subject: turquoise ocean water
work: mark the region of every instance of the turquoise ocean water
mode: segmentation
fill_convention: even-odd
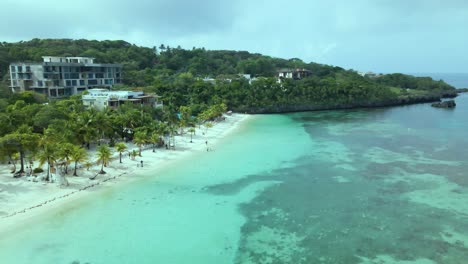
[[[468,94],[456,98],[457,108],[452,110],[433,108],[426,104],[387,108],[256,116],[235,133],[226,138],[211,152],[202,152],[166,168],[156,175],[137,176],[142,180],[92,195],[84,200],[56,211],[0,239],[0,263],[253,263],[448,263],[468,263]]]

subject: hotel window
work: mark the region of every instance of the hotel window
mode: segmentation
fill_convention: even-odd
[[[70,80],[66,80],[66,86],[71,86],[71,81]]]
[[[11,66],[11,72],[16,72],[16,67],[15,66]]]
[[[81,86],[85,85],[85,81],[84,80],[80,80],[80,84]]]
[[[30,66],[26,66],[26,72],[30,72],[31,71]]]
[[[37,80],[37,85],[38,87],[42,87],[43,85],[43,81],[39,80],[38,82]]]
[[[94,78],[94,74],[92,73],[88,73],[88,79],[93,79]]]
[[[72,86],[77,86],[77,80],[72,80]]]
[[[22,66],[18,66],[18,68],[17,66],[18,72],[22,72]]]

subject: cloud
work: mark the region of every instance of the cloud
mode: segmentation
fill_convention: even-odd
[[[304,60],[341,66],[349,68],[383,71],[395,71],[403,69],[415,72],[422,68],[426,71],[454,71],[468,60],[464,47],[468,46],[468,1],[460,0],[378,0],[336,0],[332,1],[302,0],[287,2],[276,0],[234,0],[230,1],[208,0],[141,0],[137,1],[123,0],[83,0],[72,2],[60,0],[3,0],[0,6],[0,35],[3,41],[27,40],[33,38],[67,38],[122,39],[139,45],[156,46],[161,43],[188,48],[195,46],[216,49],[246,50],[284,58],[298,57]]]
[[[195,1],[187,0],[180,0],[176,1],[166,0],[152,1],[148,0],[132,1],[127,0],[123,1],[105,0],[100,1],[88,0],[82,0],[73,2],[48,0],[38,2],[29,0],[6,0],[0,11],[2,22],[0,28],[1,35],[8,38],[65,37],[59,35],[67,35],[74,38],[76,33],[89,34],[98,33],[102,35],[124,35],[140,31],[145,32],[152,37],[161,39],[183,35],[194,35],[202,33],[215,33],[228,30],[232,23],[236,10],[235,5],[214,0]]]

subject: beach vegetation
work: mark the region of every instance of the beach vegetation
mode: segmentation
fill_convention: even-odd
[[[206,122],[205,124],[204,122],[205,129],[205,133],[207,133],[209,128],[212,128],[213,127],[213,123],[211,122]]]
[[[35,167],[37,168],[34,168],[32,172],[35,174],[42,173],[45,171],[40,167]]]
[[[99,173],[100,174],[105,174],[104,167],[108,165],[110,161],[112,154],[112,152],[108,145],[104,144],[103,144],[97,148],[97,153],[96,151],[97,158],[97,162],[101,164],[101,169]]]
[[[47,173],[45,179],[47,181],[51,181],[50,173],[51,169],[54,165],[58,158],[58,145],[52,142],[45,142],[41,147],[38,153],[37,154],[37,158],[39,162],[39,166],[44,166],[42,165],[47,164]]]
[[[119,151],[119,162],[122,163],[122,153],[126,151],[127,149],[127,145],[125,143],[121,142],[120,142],[115,145],[115,148],[118,153]]]
[[[149,140],[149,141],[152,145],[152,151],[155,152],[156,146],[160,144],[161,138],[160,134],[156,132],[153,132],[150,137]]]
[[[139,155],[141,158],[142,154],[141,154],[143,146],[148,142],[148,138],[147,133],[145,130],[140,130],[142,131],[137,131],[133,140],[136,145],[138,146],[139,150],[138,156]]]
[[[130,156],[132,160],[135,160],[136,156],[138,156],[138,151],[134,150],[133,149],[130,153]]]
[[[88,153],[85,149],[80,146],[75,146],[77,145],[73,146],[72,150],[70,154],[71,161],[75,162],[74,163],[74,171],[73,176],[78,176],[77,173],[77,167],[79,163],[85,163],[88,159]]]
[[[190,138],[190,143],[194,143],[193,142],[192,138],[193,140],[193,135],[194,135],[196,131],[194,127],[191,127],[188,129],[188,133],[189,131],[191,137]]]
[[[74,145],[71,143],[66,142],[59,145],[58,154],[59,159],[63,160],[64,162],[63,167],[64,165],[64,170],[65,174],[68,174],[68,165],[71,163],[72,159],[72,153],[73,153],[75,149],[75,145]]]

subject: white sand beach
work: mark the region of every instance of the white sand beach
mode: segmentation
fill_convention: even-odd
[[[91,169],[79,168],[77,177],[72,176],[74,166],[70,166],[68,174],[66,178],[69,184],[68,186],[61,185],[57,182],[53,183],[48,183],[41,181],[36,182],[27,177],[13,178],[8,165],[0,165],[0,234],[6,233],[29,223],[42,215],[46,215],[48,211],[72,204],[78,200],[85,200],[90,194],[116,187],[120,184],[125,184],[131,181],[142,179],[142,175],[147,176],[150,170],[152,175],[157,175],[158,171],[174,162],[193,155],[202,155],[215,151],[217,147],[223,147],[217,144],[226,136],[242,126],[252,116],[241,114],[225,115],[225,121],[215,122],[213,127],[207,130],[203,127],[197,130],[190,143],[191,135],[187,133],[175,137],[175,149],[158,148],[153,152],[152,147],[148,145],[142,153],[142,157],[138,157],[134,160],[130,159],[128,154],[122,156],[123,163],[119,163],[119,153],[114,151],[114,157],[109,166],[104,168],[106,174],[100,174],[93,180],[89,179],[98,173],[101,167],[95,164]],[[129,143],[128,151],[139,148]]]

